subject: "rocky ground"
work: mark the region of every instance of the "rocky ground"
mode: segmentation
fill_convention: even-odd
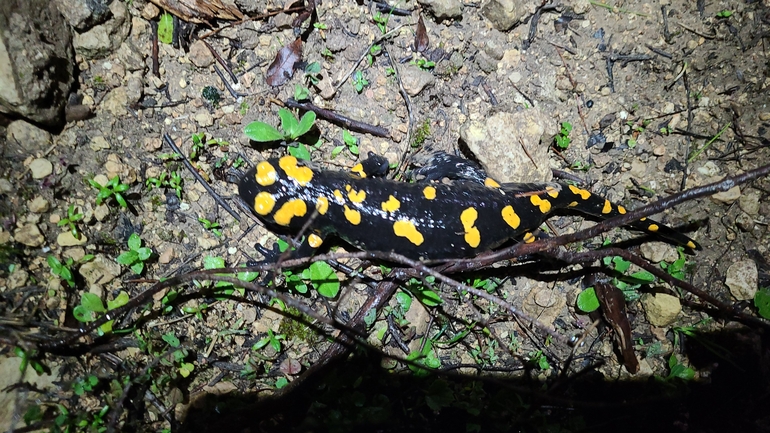
[[[691,199],[654,217],[688,232],[704,249],[685,258],[684,280],[751,320],[735,321],[735,313],[708,308],[698,297],[660,282],[644,285],[626,300],[637,373],[622,363],[612,327],[575,307],[586,270],[549,260],[519,265],[503,264],[457,277],[468,283],[494,281],[488,291],[555,332],[552,336],[484,300],[459,298],[451,288],[435,285],[445,304],[422,304],[401,289],[367,325],[367,342],[383,353],[438,368],[449,375],[425,378],[416,366],[359,352],[341,367],[305,378],[314,365],[327,360],[329,341],[280,312],[263,308],[270,297],[237,291],[224,298],[198,280],[161,292],[112,326],[128,332],[94,340],[73,354],[59,349],[38,359],[54,373],[38,376],[28,367],[25,385],[11,390],[26,352],[34,365],[35,335],[58,336],[81,326],[72,313],[88,292],[112,308],[124,292],[132,299],[159,280],[216,264],[235,266],[260,256],[255,243],[271,247],[277,237],[257,224],[239,204],[234,181],[245,162],[286,153],[285,145],[255,143],[244,136],[244,127],[254,120],[279,125],[278,108],[302,87],[310,89],[309,102],[388,132],[384,138],[352,129],[361,156],[372,150],[397,164],[433,150],[458,152],[481,163],[497,179],[508,182],[550,180],[553,168],[567,172],[591,190],[631,210],[681,191],[754,170],[768,163],[770,132],[768,32],[770,4],[762,2],[629,1],[611,5],[585,1],[523,5],[501,0],[478,3],[443,0],[398,3],[409,15],[375,14],[375,5],[330,1],[317,5],[315,25],[294,23],[298,13],[267,13],[293,6],[236,1],[239,12],[259,18],[234,25],[197,26],[187,47],[159,43],[157,76],[153,73],[152,34],[161,12],[152,2],[115,0],[103,24],[73,23],[76,89],[71,105],[86,111],[53,133],[22,120],[5,122],[0,166],[3,326],[2,389],[4,430],[21,426],[28,407],[40,407],[43,424],[62,412],[53,402],[66,402],[72,424],[79,415],[94,428],[205,430],[209,423],[233,422],[233,429],[258,424],[261,431],[326,430],[325,424],[350,432],[368,425],[386,430],[418,425],[490,431],[512,428],[580,430],[640,424],[713,432],[728,424],[758,431],[770,430],[766,413],[769,354],[754,299],[758,288],[769,286],[770,184],[766,176],[707,198]],[[348,321],[370,298],[372,288],[339,269],[342,293],[328,300],[312,288],[301,294],[300,272],[276,279],[276,288],[321,315]],[[343,127],[319,117],[305,145],[313,162],[330,169],[348,169],[359,160],[343,141]],[[672,266],[680,257],[673,245],[655,241],[620,243],[655,265]],[[290,79],[269,69],[278,51],[295,41],[302,32],[302,61]],[[128,241],[134,232],[153,254],[139,275],[115,258],[140,246]],[[551,233],[571,234],[595,223],[572,214],[552,218]],[[601,237],[570,246],[571,251],[595,250],[606,240],[622,242],[637,234],[617,228]],[[101,201],[90,181],[105,185],[117,175],[128,207],[111,198]],[[211,195],[173,153],[163,134],[168,135],[218,196]],[[51,275],[51,256],[73,272],[72,286],[62,274]],[[283,399],[269,399],[276,389],[294,381],[304,383]],[[567,149],[556,148],[553,139],[567,123],[571,126]],[[428,47],[415,53],[415,41],[425,42],[417,23],[423,17]],[[383,270],[372,265],[365,277],[382,281]],[[228,76],[212,53],[221,56],[238,80]],[[561,343],[574,335],[583,338],[577,349]],[[235,209],[238,221],[216,199]],[[356,269],[363,263],[354,259],[343,262]]]

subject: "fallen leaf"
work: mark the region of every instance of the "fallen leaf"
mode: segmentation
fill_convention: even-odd
[[[233,20],[242,20],[244,17],[236,6],[223,3],[221,0],[151,0],[151,2],[173,14],[185,21],[196,23],[201,23],[208,22],[214,19]]]
[[[634,352],[630,323],[626,314],[625,301],[623,294],[618,288],[606,281],[602,280],[597,280],[594,286],[596,294],[602,308],[603,315],[612,327],[615,332],[616,343],[620,350],[623,363],[628,371],[633,374],[639,372],[639,363]]]
[[[295,63],[301,59],[302,53],[302,42],[299,37],[293,42],[285,46],[278,51],[274,60],[269,67],[267,71],[266,82],[271,86],[280,86],[289,80],[293,75]]]
[[[280,363],[279,370],[283,373],[287,375],[296,375],[300,373],[302,367],[300,363],[295,359],[290,358],[286,358]]]
[[[424,23],[422,15],[420,15],[418,20],[416,33],[415,36],[415,50],[418,52],[423,52],[428,49],[429,45],[429,38],[427,34],[427,30]]]

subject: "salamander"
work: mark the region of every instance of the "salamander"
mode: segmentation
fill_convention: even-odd
[[[535,240],[533,233],[555,210],[570,209],[601,218],[608,218],[626,213],[626,209],[580,187],[560,182],[534,183],[499,183],[468,160],[440,152],[424,167],[416,171],[425,178],[417,182],[401,182],[373,176],[387,170],[387,161],[375,155],[353,167],[351,172],[316,169],[290,155],[261,161],[248,171],[239,183],[239,195],[271,231],[295,234],[303,232],[306,244],[312,249],[320,247],[329,235],[335,235],[361,250],[395,252],[408,257],[434,260],[468,258],[493,249],[515,238],[529,243]],[[696,242],[671,228],[650,219],[643,218],[629,225],[691,250],[701,249]],[[450,178],[451,183],[437,182],[443,178]]]

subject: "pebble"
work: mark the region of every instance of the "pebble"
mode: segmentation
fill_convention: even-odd
[[[159,256],[158,261],[158,263],[162,264],[166,264],[170,263],[174,256],[174,249],[171,247],[167,247],[167,248],[163,250]]]
[[[53,172],[53,166],[51,162],[44,158],[39,158],[34,160],[30,163],[29,168],[31,172],[34,179],[42,179],[52,174]]]
[[[109,92],[102,103],[103,108],[116,117],[120,118],[128,114],[127,108],[128,102],[128,95],[125,87],[121,86],[114,89]]]
[[[754,220],[751,216],[744,212],[740,212],[736,218],[735,223],[740,229],[746,232],[751,232],[754,228]]]
[[[756,216],[759,214],[760,204],[760,197],[758,191],[753,190],[743,195],[739,198],[738,202],[740,209],[746,213],[751,216]]]
[[[214,58],[210,50],[206,46],[204,42],[200,40],[196,40],[190,47],[189,54],[189,58],[192,63],[196,66],[200,68],[206,68],[210,66],[214,62]]]
[[[35,224],[27,224],[17,229],[14,233],[14,237],[15,241],[27,246],[34,247],[38,247],[44,244],[45,239],[39,229]]]
[[[758,115],[760,121],[766,121],[770,120],[770,112],[763,112]]]
[[[11,273],[8,277],[6,281],[7,289],[12,290],[20,288],[26,286],[29,278],[29,274],[26,270],[22,269],[18,269]]]
[[[93,151],[97,151],[111,148],[109,143],[104,136],[97,136],[90,140],[89,146]]]
[[[725,282],[734,298],[738,300],[752,300],[757,292],[758,280],[758,270],[756,264],[753,260],[742,260],[732,264],[727,270]]]
[[[640,248],[642,256],[646,259],[654,263],[659,263],[663,261],[670,262],[674,262],[679,258],[675,247],[667,243],[661,242],[645,242]]]
[[[57,244],[62,247],[76,246],[85,245],[88,240],[84,234],[80,233],[80,239],[75,238],[70,230],[66,232],[60,233],[57,237]]]
[[[120,265],[101,254],[98,254],[93,260],[86,263],[81,266],[78,271],[91,286],[96,285],[103,285],[108,283],[117,277],[121,274],[121,269]]]
[[[681,311],[681,304],[679,298],[674,296],[662,293],[651,294],[647,293],[642,296],[640,301],[644,308],[647,319],[653,325],[659,327],[664,327],[673,323]]]
[[[159,8],[152,3],[153,2],[148,2],[143,8],[141,14],[142,18],[147,20],[151,20],[158,16],[160,12]]]
[[[434,16],[440,20],[462,17],[462,2],[458,0],[419,0],[418,3],[425,6],[430,9]]]
[[[34,125],[23,120],[17,120],[10,123],[7,128],[6,136],[9,141],[14,142],[23,147],[24,149],[29,151],[42,150],[51,144],[51,134],[44,130],[39,128]]]
[[[726,204],[731,204],[737,200],[738,200],[741,195],[740,187],[737,185],[727,191],[718,193],[711,196],[711,199],[716,202]]]
[[[666,149],[665,145],[659,145],[653,148],[653,155],[659,157],[665,155],[666,151]]]
[[[28,204],[28,208],[30,212],[39,214],[47,212],[50,208],[50,204],[46,199],[41,196],[35,196]]]
[[[481,12],[484,17],[489,20],[493,27],[500,31],[508,31],[521,20],[524,8],[518,5],[522,3],[513,0],[490,0],[482,7]]]
[[[713,177],[719,174],[720,170],[718,166],[712,161],[708,161],[701,166],[697,168],[697,172],[707,177]]]
[[[199,126],[203,127],[207,127],[213,125],[213,116],[209,113],[207,109],[201,109],[194,115],[194,119]]]
[[[405,91],[411,96],[415,96],[421,92],[425,88],[434,82],[435,78],[432,73],[423,70],[415,66],[407,66],[401,69],[401,78]]]
[[[109,214],[109,208],[106,204],[102,203],[101,205],[95,207],[93,211],[93,215],[96,219],[96,220],[101,222],[105,220]]]
[[[0,178],[0,192],[5,193],[10,193],[14,191],[13,185],[12,184],[8,179],[4,178]]]

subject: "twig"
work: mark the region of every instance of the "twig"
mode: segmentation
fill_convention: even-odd
[[[238,85],[238,78],[224,60],[219,54],[206,40],[200,39],[205,45],[209,50],[216,60],[225,70],[231,78],[234,83]]]
[[[384,34],[371,43],[363,52],[357,61],[353,65],[349,71],[343,76],[337,84],[334,89],[336,93],[339,89],[348,79],[355,71],[360,63],[366,56],[370,51],[371,47],[392,36],[398,32],[403,27],[408,24],[403,24],[398,26],[392,30]]]
[[[717,35],[715,33],[712,35],[708,35],[697,31],[684,25],[684,24],[677,22],[676,24],[685,29],[699,36],[701,36],[707,39],[715,39]]]
[[[292,98],[285,101],[285,106],[292,108],[297,108],[313,112],[320,117],[331,122],[342,126],[350,130],[358,132],[367,133],[375,136],[386,137],[390,137],[390,131],[385,128],[354,120],[327,109],[321,108],[311,103],[304,103],[298,102]]]
[[[302,7],[298,7],[287,9],[274,10],[264,14],[251,17],[235,22],[230,23],[224,26],[217,29],[211,31],[199,37],[199,39],[205,39],[214,35],[227,28],[233,27],[239,25],[252,21],[259,20],[283,13],[287,13],[300,12],[305,11],[305,7],[303,5]]]
[[[391,54],[387,46],[384,47],[384,48],[388,57],[389,62],[394,71],[395,76],[399,87],[399,92],[404,100],[407,109],[408,117],[407,133],[405,138],[406,148],[402,154],[401,162],[399,166],[403,171],[406,167],[405,163],[408,152],[411,146],[411,139],[414,122],[413,108],[412,105],[411,100],[403,85],[400,75],[399,67],[395,63]]]
[[[696,158],[724,133],[732,124],[730,121],[724,127],[703,146],[699,149],[694,152],[687,160],[688,163],[692,162]]]
[[[159,63],[158,30],[158,23],[153,20],[150,20],[152,31],[152,72],[156,77],[160,78],[159,67]]]
[[[206,190],[210,194],[217,204],[227,211],[236,221],[240,222],[240,216],[226,203],[220,197],[203,178],[184,155],[179,147],[174,142],[168,133],[163,133],[163,139],[172,150],[181,156],[183,163],[196,179]]]
[[[234,89],[224,75],[224,73],[214,64],[214,69],[217,74],[231,95],[236,100],[241,97],[247,96],[247,94],[238,92]]]

